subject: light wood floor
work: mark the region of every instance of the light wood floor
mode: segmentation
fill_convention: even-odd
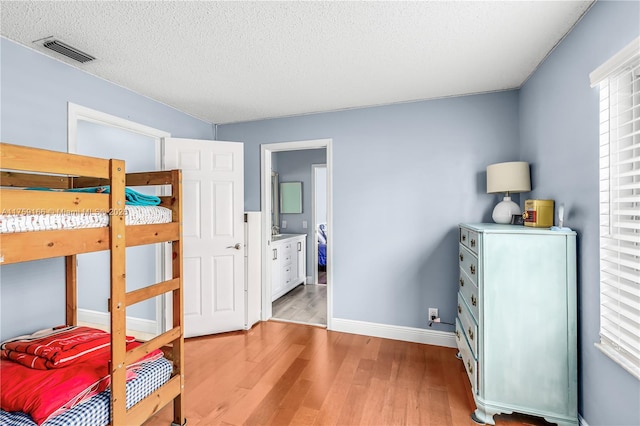
[[[274,319],[278,319],[317,325],[327,325],[327,289],[326,285],[318,285],[309,284],[298,286],[272,303],[272,315]]]
[[[185,400],[188,426],[207,425],[358,425],[376,426],[397,425],[475,425],[468,416],[475,407],[463,365],[455,356],[455,349],[334,332],[318,327],[297,324],[270,321],[259,323],[250,330],[206,337],[187,339],[185,349]],[[543,425],[545,421],[523,416],[495,416],[498,426]],[[172,407],[166,407],[144,425],[169,425],[172,419]]]

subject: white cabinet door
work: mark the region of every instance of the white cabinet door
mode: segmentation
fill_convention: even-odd
[[[183,169],[183,264],[185,337],[189,337],[243,329],[245,317],[244,278],[244,244],[243,147],[242,143],[166,138],[165,142],[164,169]]]
[[[306,284],[306,236],[302,236],[295,244],[294,248],[296,255],[296,264],[297,268],[296,281]]]
[[[272,281],[272,301],[276,299],[275,295],[281,291],[283,286],[282,277],[281,252],[281,244],[272,241],[271,250],[271,258],[272,266],[271,271]]]

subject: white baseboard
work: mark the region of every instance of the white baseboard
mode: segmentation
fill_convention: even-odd
[[[578,419],[579,423],[580,426],[589,426],[588,424],[581,415],[578,415]]]
[[[340,332],[392,339],[397,340],[455,348],[457,348],[455,334],[452,332],[447,332],[417,328],[390,325],[367,322],[352,320],[333,318],[331,325],[331,330]]]
[[[80,322],[106,326],[110,326],[110,316],[108,313],[95,311],[86,309],[78,309],[77,311],[78,321]],[[126,317],[127,330],[137,331],[154,335],[157,334],[157,328],[156,321],[132,317]]]

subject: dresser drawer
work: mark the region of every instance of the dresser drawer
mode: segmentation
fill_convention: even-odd
[[[479,313],[478,288],[473,281],[461,267],[459,273],[459,291],[471,312],[472,316],[476,323],[478,323]]]
[[[467,275],[471,279],[473,283],[477,285],[477,276],[478,272],[477,263],[477,257],[463,245],[459,245],[459,263],[460,267]]]
[[[462,358],[463,364],[469,378],[473,394],[477,394],[478,384],[478,379],[477,363],[471,353],[471,350],[464,336],[464,332],[459,319],[456,319],[456,336],[460,336],[458,343],[459,352]]]
[[[285,285],[285,286],[291,283],[291,282],[293,278],[291,269],[291,265],[287,265],[282,268],[282,280]]]
[[[467,246],[468,245],[469,237],[469,230],[465,228],[459,228],[459,240],[460,244]]]
[[[461,293],[458,293],[458,318],[472,352],[474,359],[477,359],[478,351],[478,327],[464,301]]]
[[[478,252],[478,233],[474,231],[464,228],[459,228],[459,242],[463,245],[468,248],[473,252],[477,254]]]
[[[286,242],[282,244],[282,250],[283,254],[286,254],[291,255],[293,251],[292,249],[293,245],[292,242]]]
[[[467,247],[474,253],[477,254],[478,252],[478,233],[474,231],[469,230],[468,233],[468,243]]]

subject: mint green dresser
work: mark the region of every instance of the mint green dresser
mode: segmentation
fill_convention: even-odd
[[[471,417],[478,423],[494,424],[494,414],[518,412],[543,417],[550,422],[565,425],[577,425],[577,327],[576,300],[576,237],[574,232],[561,232],[511,225],[485,224],[461,224],[459,228],[459,250],[458,315],[456,321],[456,335],[459,354],[465,366],[477,408]]]

